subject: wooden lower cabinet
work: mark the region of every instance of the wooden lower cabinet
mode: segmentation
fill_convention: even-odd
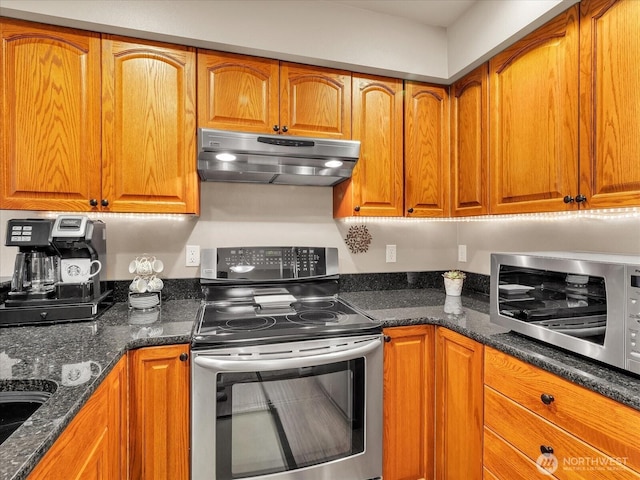
[[[491,348],[485,348],[484,423],[484,468],[498,479],[505,480],[537,478],[540,474],[562,479],[640,479],[640,413],[632,409]],[[542,456],[542,451],[547,452],[547,457]]]
[[[130,442],[129,450],[130,462],[129,474],[131,479],[158,480],[189,480],[189,398],[190,392],[189,345],[170,345],[144,348],[129,352],[130,370],[130,410],[129,414]]]
[[[435,364],[436,368],[435,401],[435,423],[436,479],[458,480],[463,479],[467,480],[482,479],[483,397],[483,345],[469,338],[442,327],[438,327],[436,333],[436,349]]]
[[[127,359],[122,358],[91,397],[28,477],[29,480],[118,480],[127,478],[127,407]]]
[[[433,416],[434,366],[434,345],[435,327],[431,325],[385,328],[384,373],[384,441],[383,476],[384,480],[429,480],[433,478],[434,466],[433,459],[434,421]]]

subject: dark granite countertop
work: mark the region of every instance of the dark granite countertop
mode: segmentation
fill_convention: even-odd
[[[407,289],[402,290],[353,292],[343,293],[341,297],[352,304],[364,310],[373,317],[382,321],[384,327],[424,324],[440,325],[478,341],[610,398],[640,411],[640,377],[618,370],[508,331],[502,327],[490,323],[488,299],[484,296],[446,297],[440,289]]]
[[[102,381],[126,351],[145,346],[186,343],[190,341],[192,327],[200,302],[196,300],[176,300],[164,302],[158,315],[154,316],[144,312],[129,311],[126,303],[117,303],[94,321],[62,324],[49,326],[0,328],[0,390],[22,390],[26,386],[40,384],[44,379],[57,383],[56,391],[33,416],[0,446],[0,480],[20,480],[24,479]],[[62,366],[94,361],[91,366],[93,374],[88,382],[74,386],[64,386],[61,381]]]
[[[200,300],[166,300],[158,320],[138,314],[131,315],[125,303],[118,303],[95,321],[48,326],[0,328],[0,389],[20,388],[19,384],[52,381],[59,385],[52,397],[0,447],[0,480],[23,480],[125,352],[139,347],[189,342],[192,327]],[[343,292],[341,297],[383,322],[384,327],[424,324],[441,325],[565,378],[634,408],[640,411],[640,378],[604,366],[512,333],[489,322],[487,297],[482,295],[466,295],[458,298],[446,297],[440,289],[411,288],[396,290]],[[61,366],[89,361],[96,362],[93,367],[94,374],[90,380],[78,386],[61,385]]]

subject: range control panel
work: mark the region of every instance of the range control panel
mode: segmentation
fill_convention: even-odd
[[[336,248],[316,247],[225,247],[221,248],[203,249],[201,261],[201,275],[202,279],[260,281],[311,278],[338,274],[338,257]]]

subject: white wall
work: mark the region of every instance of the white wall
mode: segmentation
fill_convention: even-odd
[[[0,15],[91,30],[268,57],[409,79],[449,83],[463,72],[489,58],[498,45],[516,40],[577,0],[479,0],[449,31],[439,27],[429,27],[410,20],[369,11],[333,2],[305,0],[227,0],[205,1],[192,0],[174,1],[152,0],[1,0]]]
[[[194,278],[199,276],[199,268],[184,267],[184,245],[191,244],[202,246],[289,245],[331,246],[339,248],[340,273],[363,273],[443,270],[455,267],[483,274],[489,274],[489,253],[496,251],[571,250],[640,254],[640,212],[628,218],[608,217],[597,218],[565,217],[546,219],[493,217],[484,220],[464,221],[419,221],[399,219],[363,219],[356,222],[366,225],[373,239],[368,253],[351,254],[343,241],[353,223],[333,220],[332,215],[332,188],[218,183],[202,183],[202,209],[200,217],[185,216],[163,217],[144,215],[108,215],[100,217],[107,223],[108,241],[108,279],[129,279],[128,264],[137,255],[147,252],[157,255],[166,265],[165,278]],[[0,237],[4,245],[7,219],[43,216],[47,212],[0,211]],[[10,276],[17,248],[0,246],[0,277]],[[388,243],[397,245],[398,263],[385,263],[385,247]],[[467,244],[468,263],[457,263],[457,244]]]

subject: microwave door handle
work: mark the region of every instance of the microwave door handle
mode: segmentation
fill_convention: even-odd
[[[197,365],[207,369],[219,371],[244,372],[249,371],[264,371],[308,367],[321,364],[344,361],[360,357],[380,347],[381,343],[379,338],[362,346],[337,352],[333,352],[324,354],[265,360],[231,360],[223,358],[215,358],[204,356],[198,356],[193,360]]]

